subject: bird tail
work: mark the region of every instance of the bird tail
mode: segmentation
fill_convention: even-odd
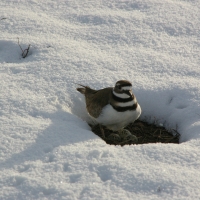
[[[78,91],[83,94],[85,94],[87,86],[86,86],[79,84],[78,85],[83,87],[81,88],[76,88],[77,90]]]
[[[77,90],[78,91],[83,94],[85,94],[85,90],[87,89],[83,88],[76,88]]]
[[[98,92],[96,90],[92,89],[88,86],[84,86],[84,85],[78,84],[78,85],[82,87],[80,88],[76,88],[77,90],[78,91],[83,94],[85,95],[87,93],[88,95],[88,93],[92,94]]]

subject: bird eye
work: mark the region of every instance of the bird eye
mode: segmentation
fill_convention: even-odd
[[[119,85],[118,84],[118,89],[122,90],[121,89],[121,86]]]

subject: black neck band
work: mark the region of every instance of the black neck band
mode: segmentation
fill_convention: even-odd
[[[136,109],[138,105],[138,103],[133,104],[132,106],[128,106],[124,107],[116,106],[112,105],[112,106],[116,111],[120,112],[124,112],[130,110],[136,110]]]

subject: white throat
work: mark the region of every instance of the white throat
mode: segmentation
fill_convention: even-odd
[[[124,93],[116,93],[113,89],[113,94],[118,97],[120,98],[127,99],[125,98],[130,98],[130,96]]]
[[[131,90],[133,88],[130,86],[122,86],[122,89],[125,90]]]

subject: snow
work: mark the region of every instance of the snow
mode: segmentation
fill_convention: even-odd
[[[137,1],[114,0],[107,1],[63,0],[56,1],[50,0],[43,1],[35,0],[0,0],[0,136],[0,199],[65,199],[69,200],[80,199],[178,199],[200,199],[200,193],[200,146],[200,71],[199,66],[200,42],[199,2],[195,0],[162,0]],[[133,85],[133,91],[142,109],[141,119],[151,121],[156,120],[167,128],[177,128],[181,135],[180,144],[154,144],[134,145],[121,147],[108,145],[92,132],[86,121],[89,120],[85,108],[83,96],[76,91],[76,83],[85,84],[97,89],[113,86],[119,79],[125,79],[131,81]],[[23,51],[31,43],[30,52],[25,59],[21,58],[21,50],[18,44],[18,38]]]

